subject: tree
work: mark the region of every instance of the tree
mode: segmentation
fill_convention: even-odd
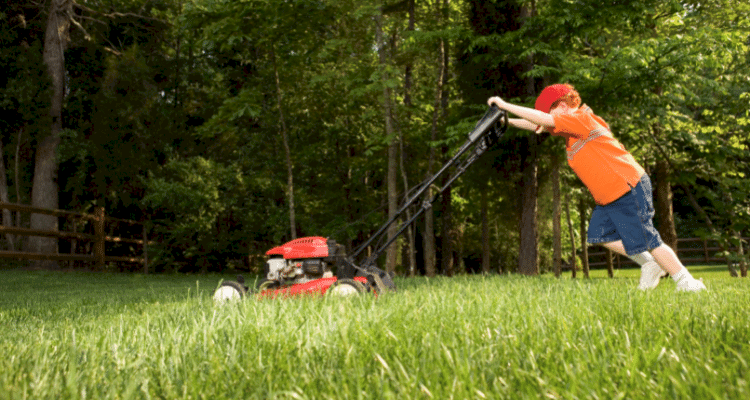
[[[4,151],[0,152],[3,174],[0,178],[2,201],[20,203],[28,203],[28,191],[32,177],[25,165],[27,152],[32,154],[29,138],[39,131],[49,132],[49,120],[46,116],[50,107],[49,76],[42,57],[43,49],[43,35],[45,24],[44,18],[32,18],[31,14],[38,11],[25,2],[11,2],[5,6],[0,15],[0,46],[3,50],[0,54],[0,63],[3,73],[0,77],[0,85],[3,89],[0,93],[0,140]],[[3,213],[3,226],[22,226],[24,222],[18,212],[15,218],[6,209]],[[6,235],[9,248],[13,250],[20,246],[20,237]]]
[[[31,198],[32,206],[53,209],[59,208],[58,199],[58,190],[55,179],[57,168],[56,152],[60,141],[60,134],[63,128],[62,110],[65,91],[65,51],[68,46],[69,39],[69,30],[73,8],[73,0],[52,0],[49,5],[44,43],[43,57],[52,85],[49,114],[51,121],[49,135],[39,142],[36,152],[33,184]],[[28,246],[29,250],[37,253],[52,254],[57,253],[57,239],[34,236],[29,239]],[[52,216],[37,214],[32,214],[31,219],[31,229],[44,230],[57,230],[57,218]],[[57,266],[55,261],[45,261],[46,265]]]
[[[389,220],[395,217],[398,208],[398,186],[397,182],[398,150],[398,137],[395,133],[392,106],[391,83],[388,71],[390,62],[389,47],[384,37],[383,28],[383,15],[376,15],[374,19],[379,61],[382,90],[382,108],[385,130],[384,128],[385,137],[388,138],[387,164],[388,216]],[[398,245],[393,242],[386,251],[386,270],[394,273],[398,254]],[[388,227],[388,240],[394,238],[397,230],[399,221],[397,220]]]
[[[557,157],[553,156],[552,165],[553,207],[554,207],[553,216],[553,271],[556,277],[560,278],[562,267],[562,238],[561,215],[560,173],[560,168],[561,160]]]
[[[276,93],[279,116],[279,122],[287,169],[287,194],[289,213],[290,235],[291,239],[296,239],[296,221],[294,195],[294,181],[293,164],[291,152],[289,144],[288,133],[286,123],[284,116],[282,100],[283,94],[280,81],[274,48],[274,45],[271,45],[270,54],[271,57],[276,87]]]

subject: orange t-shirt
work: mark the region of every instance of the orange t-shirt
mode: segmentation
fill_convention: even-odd
[[[573,113],[553,116],[555,125],[551,134],[566,138],[567,159],[570,166],[592,194],[597,204],[606,205],[616,200],[636,186],[645,172],[621,143],[614,139],[607,123],[592,112],[588,106],[583,105]]]

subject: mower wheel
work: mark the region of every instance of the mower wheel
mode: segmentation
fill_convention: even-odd
[[[347,278],[343,278],[337,280],[328,288],[326,294],[332,296],[337,296],[344,297],[349,296],[355,294],[362,293],[366,291],[365,285],[356,280]]]
[[[223,281],[214,293],[213,298],[216,303],[232,302],[240,300],[246,295],[247,289],[245,286],[237,282],[231,281]]]

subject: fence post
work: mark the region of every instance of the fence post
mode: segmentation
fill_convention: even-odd
[[[95,210],[95,217],[94,221],[95,235],[96,236],[94,248],[94,254],[96,258],[96,269],[103,269],[105,261],[105,212],[104,207],[97,207]]]
[[[71,246],[70,253],[72,254],[76,254],[78,241],[75,237],[71,241]],[[78,222],[75,218],[71,218],[71,219],[66,219],[66,222],[71,220],[72,219],[72,223],[73,233],[77,233],[78,231],[77,226],[77,222]],[[76,264],[75,260],[71,260],[67,263],[70,268],[75,268]]]
[[[704,238],[702,241],[704,252],[704,257],[705,263],[708,263],[709,261],[709,255],[707,243],[707,240]]]

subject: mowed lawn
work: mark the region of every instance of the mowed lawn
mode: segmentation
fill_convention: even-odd
[[[644,293],[636,290],[638,270],[617,270],[614,279],[606,278],[606,271],[593,271],[591,280],[569,278],[506,276],[397,279],[398,292],[378,297],[367,295],[350,298],[251,299],[217,308],[210,299],[221,275],[149,275],[0,271],[0,399],[402,399],[511,399],[534,398],[664,399],[750,399],[750,280],[729,277],[725,267],[689,267],[696,277],[704,277],[708,293],[676,293],[673,281],[665,278],[656,290]]]

